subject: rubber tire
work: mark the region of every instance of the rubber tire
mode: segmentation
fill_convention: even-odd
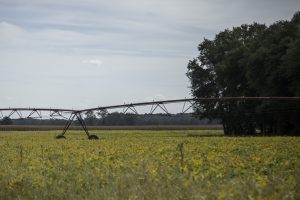
[[[96,135],[90,135],[88,138],[88,139],[93,140],[98,140],[100,138]]]
[[[66,137],[64,135],[60,134],[61,135],[57,135],[56,138],[57,139],[66,139]]]

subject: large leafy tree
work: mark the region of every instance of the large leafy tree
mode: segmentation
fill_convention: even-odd
[[[299,96],[299,83],[300,75],[299,71],[300,39],[300,13],[296,13],[291,21],[280,21],[275,23],[268,27],[264,25],[255,23],[233,28],[231,31],[227,29],[221,32],[212,40],[205,39],[198,47],[200,53],[198,57],[189,62],[187,75],[191,82],[192,95],[196,98],[201,97],[253,96]],[[255,134],[257,129],[261,129],[262,133],[281,134],[292,134],[299,133],[300,129],[295,121],[299,120],[299,111],[296,103],[270,102],[246,102],[248,101],[216,102],[198,101],[196,105],[196,113],[202,118],[222,118],[224,129],[226,135]],[[286,113],[279,112],[279,108]],[[293,109],[293,112],[285,111]]]

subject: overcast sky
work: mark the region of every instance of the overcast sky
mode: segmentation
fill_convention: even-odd
[[[268,24],[283,19],[290,19],[295,12],[300,9],[300,0],[128,0],[0,0],[0,107],[39,107],[84,108],[142,101],[182,98],[190,96],[189,82],[186,75],[188,61],[197,55],[197,45],[205,38],[212,39],[219,31],[246,23],[258,22]]]

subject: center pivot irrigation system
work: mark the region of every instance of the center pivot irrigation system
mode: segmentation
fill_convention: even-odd
[[[180,113],[182,114],[186,113],[190,110],[195,106],[196,102],[207,101],[244,101],[246,100],[251,101],[268,100],[291,101],[300,101],[300,97],[223,97],[217,98],[214,97],[210,98],[196,98],[198,99],[190,98],[169,100],[134,103],[117,105],[93,108],[81,110],[68,109],[46,108],[0,108],[0,119],[5,117],[23,119],[40,119],[45,117],[41,113],[49,113],[48,118],[59,118],[66,119],[67,121],[62,133],[56,136],[57,139],[66,139],[65,135],[70,126],[76,117],[86,134],[89,139],[99,139],[97,135],[90,134],[82,116],[83,113],[92,112],[106,112],[109,110],[122,108],[124,114],[130,112],[135,114],[139,114],[137,111],[136,107],[151,106],[150,112],[147,114],[153,114],[159,108],[168,115],[171,115],[165,105],[168,104],[173,104],[184,103]]]

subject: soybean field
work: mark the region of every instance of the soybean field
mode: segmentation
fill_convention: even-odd
[[[71,130],[64,141],[53,139],[60,131],[22,131],[0,132],[0,199],[300,199],[300,138],[296,137],[224,137],[222,130],[162,130],[158,131],[148,130],[96,130],[92,132],[99,136],[100,140],[87,140],[81,131]]]

